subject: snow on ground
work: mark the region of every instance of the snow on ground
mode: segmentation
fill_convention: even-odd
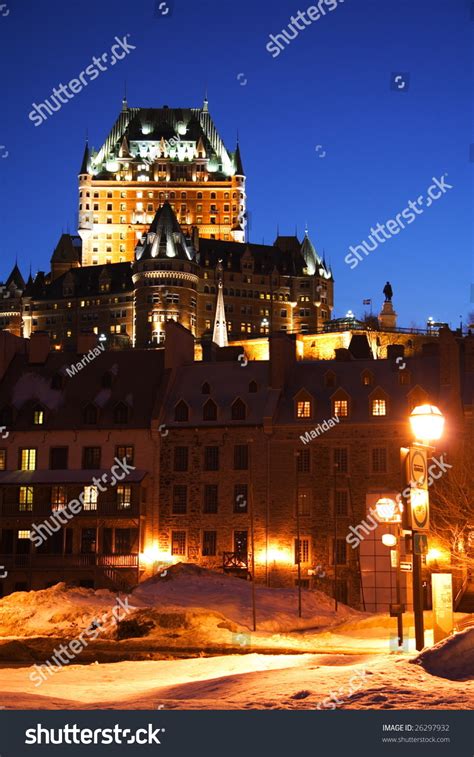
[[[248,654],[169,661],[123,662],[106,665],[71,666],[63,669],[36,688],[29,678],[32,668],[24,667],[0,671],[0,705],[9,709],[212,709],[414,709],[474,709],[474,682],[460,682],[432,676],[402,655],[270,655]]]
[[[158,575],[141,584],[133,591],[132,599],[146,605],[203,608],[221,613],[227,618],[248,628],[252,629],[251,583],[216,571],[207,570],[193,565],[178,564],[166,570],[166,575]],[[298,618],[298,593],[296,589],[268,588],[257,584],[256,589],[257,622],[259,631],[280,632],[330,625],[360,614],[344,605],[339,604],[337,615],[334,610],[334,600],[322,592],[316,591],[303,591],[302,618]]]
[[[474,626],[439,642],[437,645],[423,651],[416,659],[417,663],[421,665],[432,674],[454,680],[474,679]]]

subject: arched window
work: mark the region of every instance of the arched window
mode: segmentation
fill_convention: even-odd
[[[249,384],[249,388],[248,389],[249,393],[256,393],[258,389],[257,383],[255,381],[251,381]]]
[[[239,398],[237,398],[232,405],[231,412],[231,416],[232,420],[246,420],[246,407],[243,401]]]
[[[187,422],[189,418],[189,409],[187,404],[182,400],[180,400],[175,407],[174,420],[178,422]]]
[[[84,423],[88,425],[94,425],[97,423],[97,419],[98,415],[96,406],[92,404],[88,404],[85,408],[83,414]]]
[[[212,399],[208,399],[203,408],[203,421],[213,421],[217,420],[217,407],[215,403]]]
[[[119,424],[128,424],[129,409],[127,405],[123,402],[119,402],[116,406],[114,410],[114,423]]]
[[[202,385],[201,392],[203,394],[210,394],[211,392],[210,386],[208,382],[206,382]]]

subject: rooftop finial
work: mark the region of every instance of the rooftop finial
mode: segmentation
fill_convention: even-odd
[[[125,112],[128,110],[127,91],[127,83],[125,79],[124,84],[124,95],[122,101],[122,111]]]
[[[205,95],[203,105],[203,112],[208,112],[208,90],[206,85],[205,91]]]

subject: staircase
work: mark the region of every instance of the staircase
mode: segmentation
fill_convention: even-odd
[[[114,589],[121,591],[125,593],[130,592],[135,584],[130,584],[124,577],[120,572],[110,567],[108,567],[103,569],[104,574],[109,580],[112,584]]]

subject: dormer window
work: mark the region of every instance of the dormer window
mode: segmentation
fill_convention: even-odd
[[[38,406],[34,409],[33,414],[33,424],[36,425],[43,425],[44,423],[44,412],[42,407]]]
[[[121,402],[116,405],[114,412],[114,424],[120,424],[124,425],[128,423],[129,409],[125,403]]]
[[[64,378],[61,374],[57,373],[55,374],[54,374],[51,380],[51,388],[55,390],[62,390],[62,389],[64,385]]]
[[[203,394],[210,394],[211,392],[210,386],[208,382],[206,382],[202,385],[201,392]]]
[[[203,421],[217,421],[217,407],[215,403],[212,399],[208,399],[203,408]]]
[[[232,405],[231,412],[231,416],[232,420],[246,420],[246,406],[244,402],[239,398],[237,398]]]
[[[254,381],[250,381],[248,389],[249,393],[255,393],[258,391],[258,387],[256,382]]]
[[[187,422],[189,418],[189,409],[187,404],[182,400],[180,400],[175,407],[174,420],[178,422]]]
[[[88,425],[96,425],[98,416],[96,405],[90,404],[85,407],[83,415],[84,423]]]
[[[333,412],[335,416],[340,417],[347,417],[349,412],[349,404],[347,399],[339,399],[333,401]]]
[[[308,400],[298,400],[297,403],[297,419],[311,418],[311,402]]]
[[[335,387],[336,385],[337,377],[336,379],[336,374],[332,371],[327,371],[324,377],[324,382],[326,387]]]
[[[387,403],[385,399],[381,398],[376,398],[371,400],[371,415],[375,417],[386,416],[387,414]]]
[[[373,374],[369,371],[368,370],[363,372],[361,376],[362,384],[362,385],[367,386],[373,385],[374,381]]]

